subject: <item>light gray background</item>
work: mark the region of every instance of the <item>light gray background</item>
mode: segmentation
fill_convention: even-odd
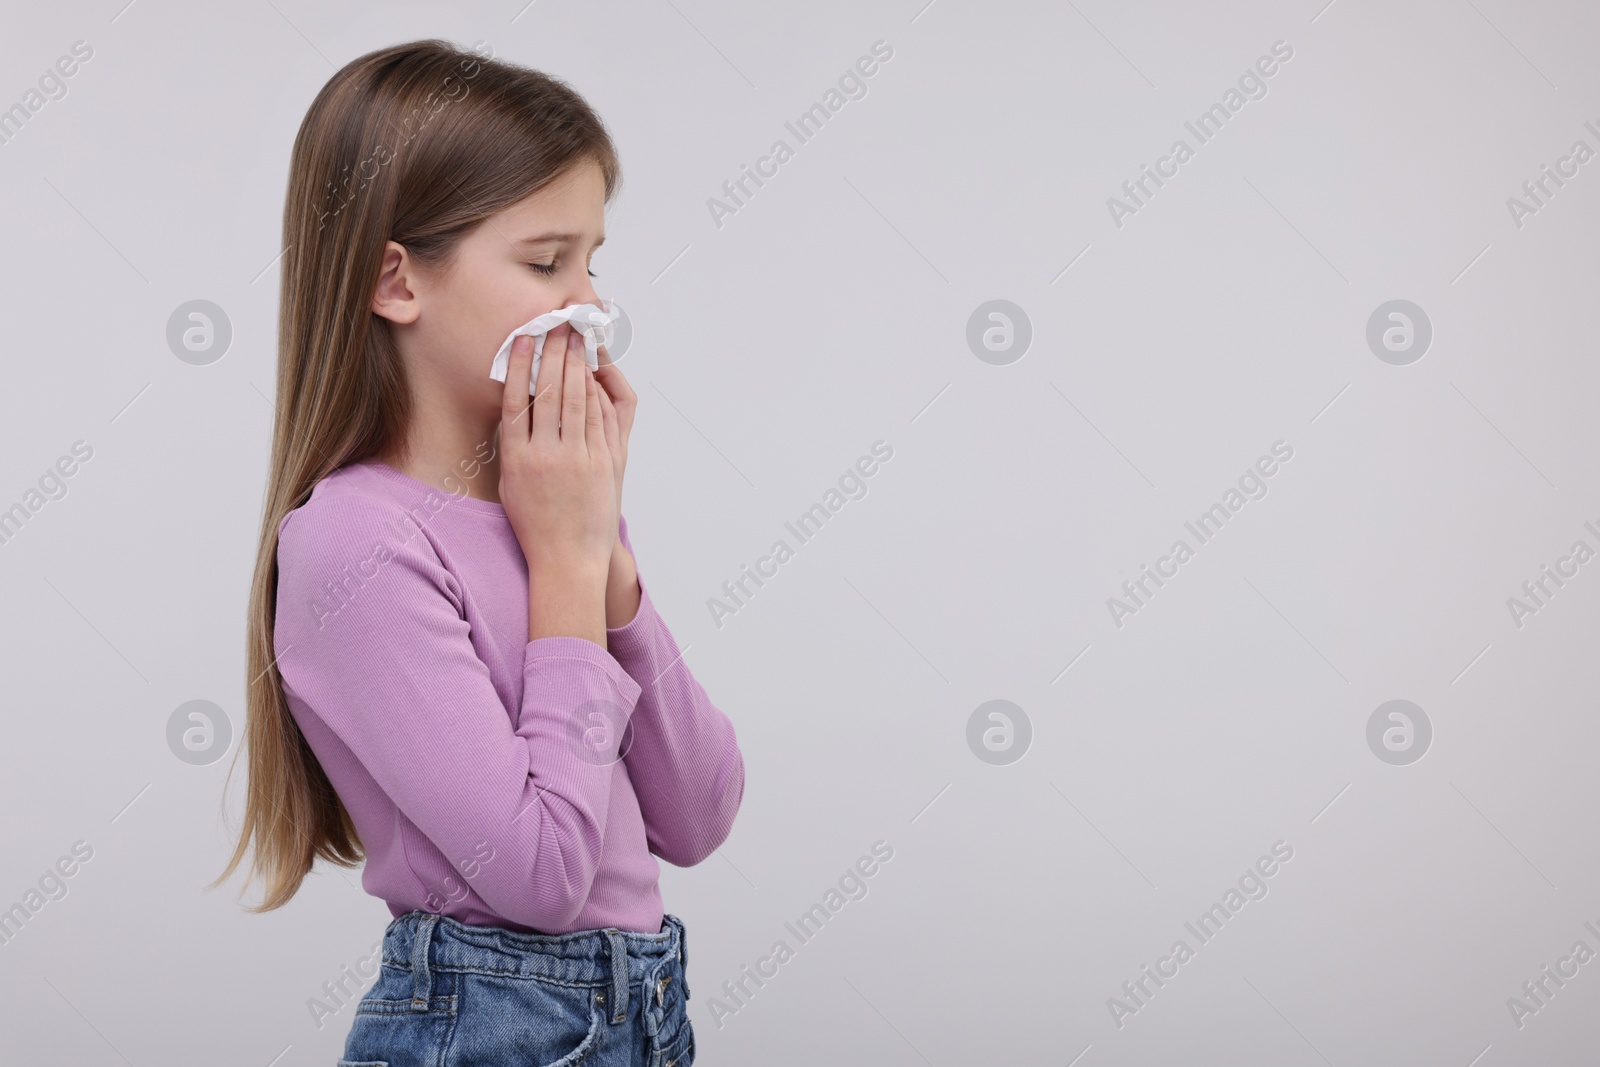
[[[1574,2],[1037,3],[579,4],[112,3],[11,9],[0,45],[0,103],[8,106],[80,38],[95,55],[0,153],[7,347],[0,507],[10,507],[79,438],[95,455],[0,553],[5,719],[0,907],[9,908],[79,839],[95,854],[0,953],[0,1040],[14,1063],[328,1065],[338,1056],[352,1008],[317,1029],[307,1002],[379,938],[389,913],[349,872],[321,868],[286,909],[255,917],[227,889],[201,892],[226,860],[242,800],[243,764],[222,797],[232,754],[196,768],[168,750],[167,719],[186,700],[211,699],[243,730],[244,614],[268,458],[282,202],[291,139],[315,91],[348,59],[389,43],[436,35],[568,78],[611,126],[626,174],[595,269],[635,324],[624,368],[641,397],[625,503],[642,573],[700,680],[737,726],[750,782],[731,838],[697,869],[662,868],[666,908],[686,919],[701,1064],[1579,1064],[1599,1038],[1600,962],[1591,962],[1519,1029],[1506,1001],[1600,923],[1595,707],[1600,561],[1589,564],[1519,629],[1505,602],[1600,520],[1593,296],[1600,161],[1591,162],[1519,230],[1505,202],[1600,122],[1600,10]],[[1280,438],[1295,457],[1120,630],[1105,603]],[[894,457],[736,616],[716,627],[705,604],[881,438]],[[1295,52],[1253,100],[1120,230],[1105,204],[1280,39]],[[718,229],[705,204],[881,38],[895,53],[815,139]],[[214,300],[232,320],[232,348],[208,367],[181,363],[164,342],[169,314],[190,299]],[[1425,308],[1435,339],[1420,362],[1393,367],[1366,347],[1367,316],[1397,297]],[[1425,709],[1435,737],[1419,763],[1391,767],[1366,745],[1368,716],[1396,697]],[[967,348],[967,317],[992,298],[1023,307],[1035,336],[1023,359],[994,367]],[[1015,701],[1033,728],[1023,759],[994,767],[967,747],[968,717],[989,699]],[[1280,839],[1295,853],[1209,945],[1184,930]],[[881,838],[895,854],[808,945],[785,931]],[[1106,1002],[1181,937],[1197,954],[1119,1029]],[[712,998],[782,937],[796,956],[719,1027]]]

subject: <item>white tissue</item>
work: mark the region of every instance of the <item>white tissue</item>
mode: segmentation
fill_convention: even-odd
[[[584,338],[584,361],[592,368],[598,368],[598,345],[611,346],[614,340],[619,308],[613,300],[605,299],[599,307],[587,303],[574,305],[538,316],[511,331],[495,355],[490,372],[491,379],[504,383],[507,375],[511,348],[516,337],[526,335],[534,338],[534,353],[529,385],[530,396],[536,392],[535,385],[546,333],[566,321]]]

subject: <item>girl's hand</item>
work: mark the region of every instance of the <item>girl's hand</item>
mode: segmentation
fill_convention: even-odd
[[[621,510],[621,496],[628,438],[636,405],[636,395],[611,360],[604,346],[600,346],[598,379],[601,384],[600,399],[607,442],[614,460],[615,488],[619,515]],[[641,598],[634,561],[621,542],[619,529],[613,545],[605,592],[607,629],[619,628],[630,622],[636,614]]]
[[[564,323],[547,335],[531,403],[529,389],[533,339],[519,336],[513,344],[504,391],[501,434],[500,498],[530,566],[530,573],[596,578],[608,573],[612,546],[618,535],[618,496],[615,485],[615,462],[608,444],[600,389],[580,355],[581,336]]]
[[[613,457],[615,485],[618,510],[621,514],[621,498],[628,443],[636,409],[637,396],[620,371],[611,361],[606,346],[598,346],[598,367],[594,377],[601,387],[600,401],[604,417],[607,443]]]

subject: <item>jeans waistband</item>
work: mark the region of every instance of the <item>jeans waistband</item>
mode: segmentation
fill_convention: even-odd
[[[662,931],[652,934],[608,928],[557,934],[529,934],[494,926],[472,925],[417,909],[392,920],[385,932],[382,961],[412,971],[414,978],[413,1010],[427,1010],[432,992],[432,970],[454,970],[548,979],[574,985],[610,986],[612,1022],[619,1022],[627,1016],[628,985],[643,982],[653,984],[670,958],[686,965],[684,925],[677,916],[664,912]]]

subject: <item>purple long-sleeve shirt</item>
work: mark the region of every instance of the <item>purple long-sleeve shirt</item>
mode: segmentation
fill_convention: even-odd
[[[467,922],[549,934],[608,927],[655,933],[663,922],[657,856],[680,867],[698,864],[727,838],[742,798],[745,771],[733,726],[693,677],[641,577],[641,602],[631,622],[606,631],[606,647],[573,635],[529,639],[529,578],[526,559],[501,504],[444,492],[375,460],[346,465],[322,480],[279,526],[275,651],[290,711],[353,820],[367,855],[362,885],[398,916],[420,908]],[[620,542],[633,555],[625,519],[619,519]]]

